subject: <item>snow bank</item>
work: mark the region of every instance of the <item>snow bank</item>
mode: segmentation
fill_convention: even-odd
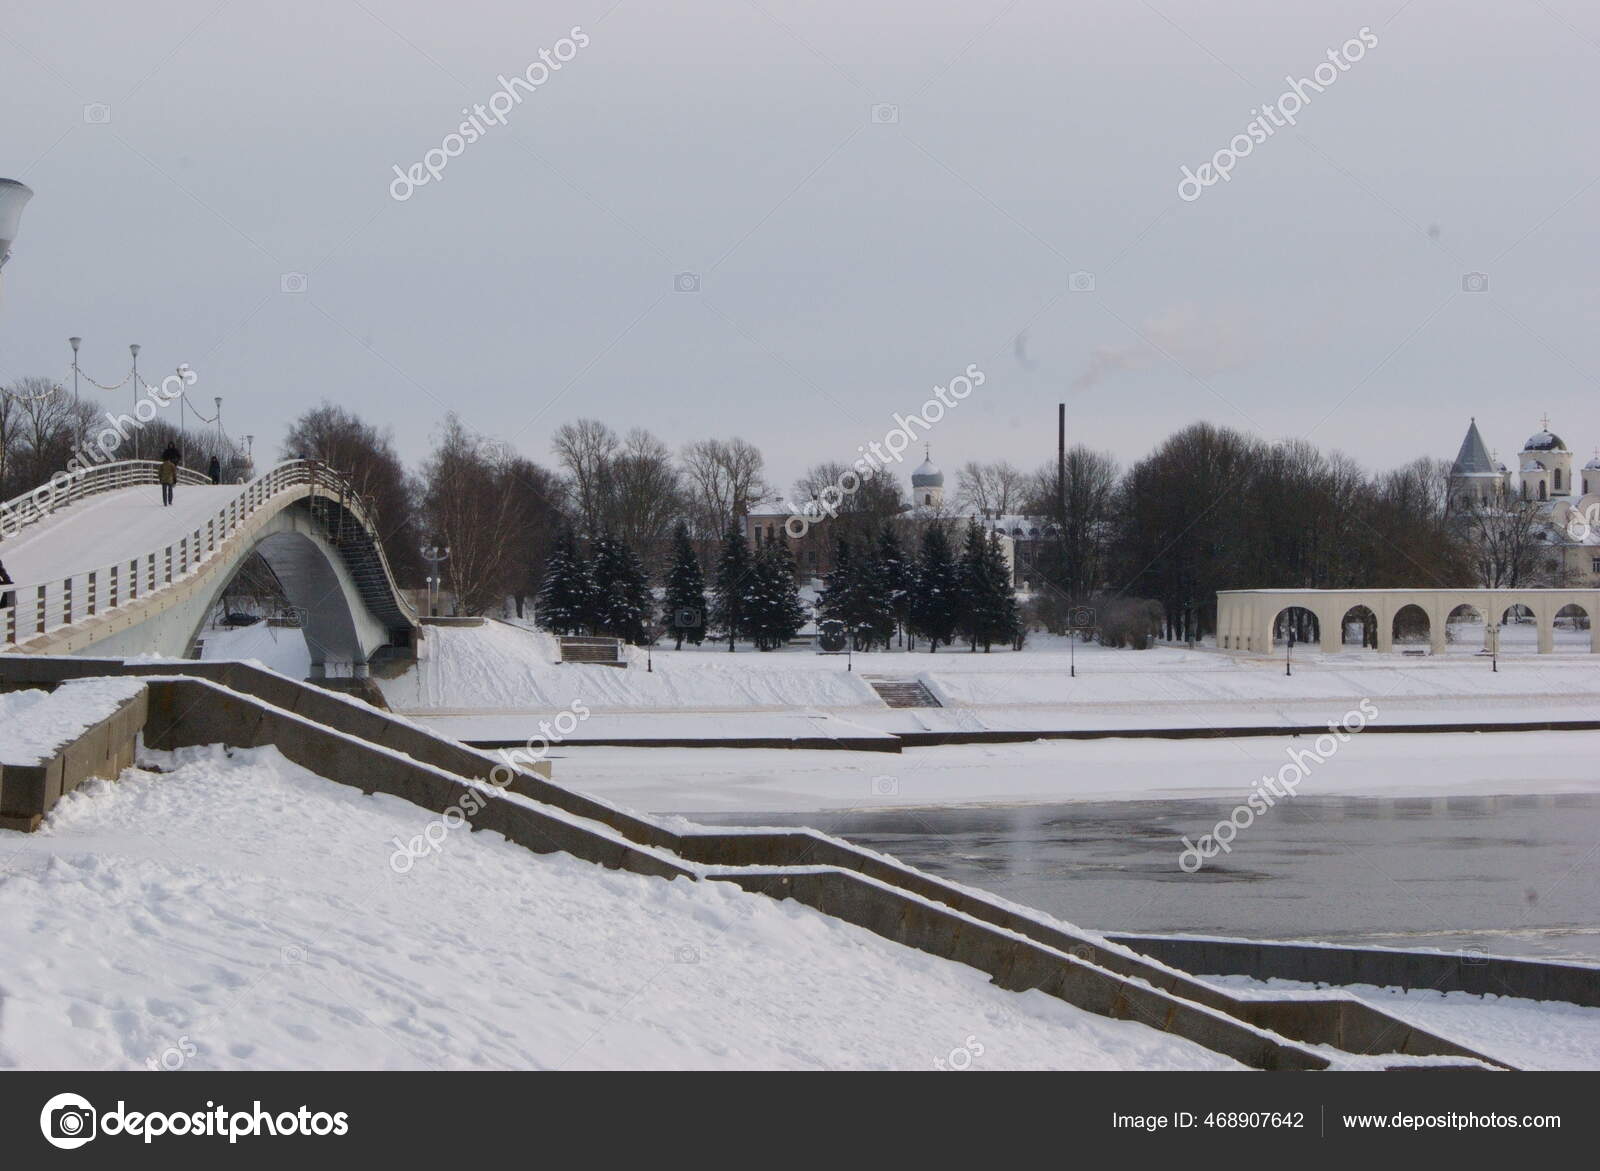
[[[201,657],[205,660],[240,660],[254,663],[296,680],[304,680],[310,676],[311,659],[303,631],[292,627],[272,627],[264,621],[243,628],[220,628],[204,631]]]
[[[77,738],[84,730],[112,715],[121,705],[140,691],[145,682],[134,678],[98,678],[68,682],[52,692],[34,689],[0,694],[0,762],[31,764],[53,755],[57,749]]]
[[[394,838],[417,835],[433,816],[396,798],[368,797],[295,768],[270,748],[226,754],[213,748],[165,756],[166,776],[130,771],[118,784],[93,783],[66,797],[38,834],[16,840],[0,902],[0,1066],[35,1068],[556,1068],[1153,1068],[1230,1068],[1229,1060],[1132,1022],[1108,1021],[1038,993],[1004,993],[974,970],[913,951],[791,903],[778,903],[722,883],[666,882],[607,870],[563,856],[538,857],[491,834],[454,833],[402,876],[388,866]]]

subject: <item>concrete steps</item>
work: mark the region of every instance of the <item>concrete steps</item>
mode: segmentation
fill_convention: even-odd
[[[460,812],[474,829],[493,830],[537,853],[566,852],[582,859],[647,875],[733,882],[747,890],[795,900],[908,946],[975,967],[1007,990],[1036,989],[1098,1014],[1145,1023],[1262,1069],[1326,1069],[1342,1053],[1363,1058],[1397,1053],[1432,1068],[1504,1068],[1504,1064],[1340,993],[1302,998],[1241,997],[1137,951],[811,830],[738,831],[659,822],[555,784],[506,753],[501,761],[354,701],[243,663],[150,663],[0,655],[0,687],[52,687],[69,679],[110,675],[146,676],[149,696],[144,742],[155,750],[221,743],[239,748],[275,745],[288,759],[332,781],[403,798],[436,813]]]
[[[562,663],[587,663],[626,668],[627,664],[624,654],[622,639],[585,636],[560,636],[559,641]]]
[[[916,678],[863,675],[862,679],[880,696],[889,708],[939,708],[943,706],[921,680]]]

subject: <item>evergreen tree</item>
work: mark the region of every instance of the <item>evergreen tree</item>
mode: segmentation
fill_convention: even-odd
[[[578,634],[592,627],[595,619],[596,585],[590,568],[579,552],[575,535],[570,527],[564,527],[558,536],[545,565],[545,571],[538,597],[540,625],[556,634]]]
[[[916,595],[916,577],[915,566],[903,550],[898,533],[893,525],[886,525],[880,535],[875,555],[875,565],[885,607],[893,623],[903,634],[909,626],[912,605]]]
[[[855,562],[855,549],[847,538],[841,535],[836,538],[832,568],[824,577],[818,596],[816,608],[819,619],[830,619],[842,622],[849,631],[854,631],[860,607],[859,596],[859,575]]]
[[[961,578],[944,527],[936,522],[929,525],[923,534],[916,572],[915,594],[910,608],[912,630],[928,639],[930,652],[936,652],[941,642],[949,646],[953,641],[961,604]]]
[[[666,623],[676,640],[676,647],[680,651],[685,639],[697,646],[703,642],[707,630],[706,617],[705,578],[691,541],[687,523],[679,521],[673,533],[672,561],[667,577],[663,602]]]
[[[751,562],[750,551],[737,518],[729,527],[724,538],[713,591],[713,622],[727,636],[729,653],[733,653],[737,638],[745,634],[748,623]]]
[[[640,560],[624,542],[615,538],[607,530],[596,543],[594,560],[595,598],[595,627],[601,632],[641,646],[647,639],[646,625],[651,613],[651,601],[648,580]]]
[[[960,567],[962,604],[960,626],[969,643],[969,649],[974,653],[981,642],[987,654],[996,640],[1013,641],[1019,627],[1014,595],[1003,549],[997,534],[985,533],[976,518],[969,520]]]
[[[749,609],[749,632],[759,650],[774,650],[784,645],[804,624],[806,616],[795,578],[794,559],[785,542],[771,541],[759,549],[755,556],[750,576]]]

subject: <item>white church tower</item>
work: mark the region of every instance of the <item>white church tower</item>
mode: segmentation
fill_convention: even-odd
[[[931,445],[925,448],[925,460],[913,473],[911,478],[915,508],[937,510],[942,507],[944,495],[944,475],[931,461]]]
[[[1520,456],[1522,494],[1525,499],[1544,500],[1571,496],[1573,491],[1572,454],[1562,439],[1549,430],[1549,421],[1547,416],[1541,423],[1542,430],[1528,439]]]

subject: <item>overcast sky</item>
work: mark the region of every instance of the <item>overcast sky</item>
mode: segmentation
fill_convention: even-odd
[[[971,363],[989,377],[933,430],[937,463],[1005,457],[1030,468],[1053,455],[1055,402],[1068,399],[1071,436],[1130,460],[1195,418],[1344,449],[1372,468],[1455,451],[1470,414],[1506,459],[1544,415],[1585,459],[1599,439],[1600,9],[1578,0],[1185,1],[1175,0],[574,0],[522,2],[382,0],[8,0],[0,16],[0,173],[33,187],[0,304],[0,380],[66,370],[69,334],[84,336],[83,369],[103,383],[120,379],[133,341],[149,380],[189,362],[203,408],[220,393],[230,433],[255,433],[257,457],[275,454],[287,419],[327,397],[392,428],[403,455],[420,459],[445,411],[547,463],[553,427],[580,414],[651,429],[671,444],[736,433],[759,445],[779,487],[820,459],[848,459]],[[1179,199],[1180,166],[1198,167],[1364,26],[1378,43],[1196,200]],[[395,166],[410,166],[577,25],[590,42],[402,203],[390,195]],[[1469,272],[1487,273],[1487,292],[1463,291]],[[676,292],[679,273],[698,274],[699,292]]]

